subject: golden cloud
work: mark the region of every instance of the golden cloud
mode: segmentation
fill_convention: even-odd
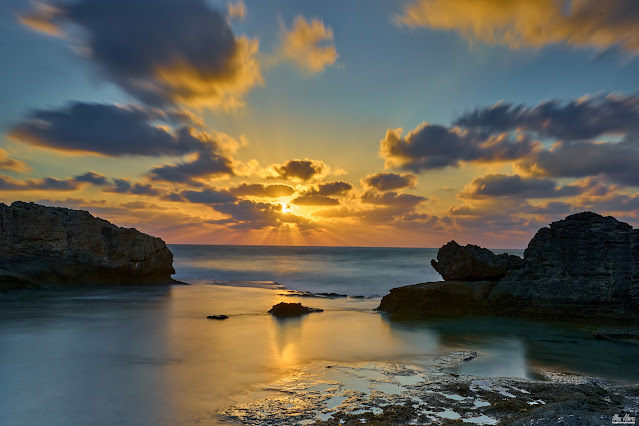
[[[327,67],[334,64],[338,58],[338,54],[333,42],[334,37],[332,29],[324,25],[322,21],[314,18],[308,21],[302,16],[297,16],[294,21],[293,26],[290,30],[285,30],[282,41],[282,53],[285,58],[295,63],[301,68],[311,73],[317,73],[322,71]]]
[[[424,27],[440,30],[457,31],[470,41],[475,40],[490,44],[503,45],[516,49],[528,47],[539,48],[550,44],[563,43],[577,47],[592,47],[603,50],[618,45],[628,52],[639,53],[639,3],[634,0],[534,0],[417,0],[407,6],[396,20],[399,25],[410,27]]]

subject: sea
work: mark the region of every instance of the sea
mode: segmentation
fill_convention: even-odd
[[[174,278],[190,285],[79,288],[0,295],[0,425],[157,425],[222,424],[221,411],[271,395],[272,383],[292,380],[316,368],[383,363],[416,366],[426,357],[458,350],[478,352],[476,359],[455,368],[455,373],[489,377],[537,378],[540,370],[598,376],[619,384],[639,381],[639,346],[625,341],[601,341],[593,339],[590,330],[575,325],[497,318],[460,318],[447,320],[396,318],[374,310],[384,294],[394,287],[442,279],[430,265],[438,249],[424,248],[303,247],[171,245],[176,273]],[[294,319],[279,320],[266,313],[274,304],[286,300],[325,310]],[[207,315],[228,315],[227,320],[209,320]],[[523,250],[493,250],[522,256]]]

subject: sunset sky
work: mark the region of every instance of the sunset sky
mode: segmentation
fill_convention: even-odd
[[[639,226],[639,1],[635,0],[352,0],[297,1],[115,0],[63,0],[49,3],[3,0],[0,6],[0,49],[2,60],[0,86],[0,202],[20,200],[86,210],[120,226],[134,227],[173,243],[386,246],[437,247],[451,239],[496,248],[523,248],[538,228],[572,213],[590,209]]]

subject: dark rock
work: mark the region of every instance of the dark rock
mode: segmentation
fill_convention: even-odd
[[[383,297],[377,310],[392,313],[398,313],[410,315],[419,315],[441,317],[467,315],[482,315],[486,313],[485,299],[496,284],[488,281],[477,282],[447,281],[440,282],[431,282],[400,287],[392,289],[389,294]]]
[[[172,264],[172,254],[162,240],[142,233],[134,229],[120,228],[106,221],[92,216],[88,212],[63,208],[47,207],[33,203],[15,202],[10,207],[0,202],[0,290],[32,288],[45,288],[56,285],[72,286],[108,284],[172,283],[171,274],[175,273]]]
[[[267,312],[277,317],[292,317],[299,316],[310,313],[315,312],[323,312],[323,309],[313,308],[303,306],[301,303],[288,303],[282,302],[274,306]]]
[[[495,284],[483,282],[452,282],[428,283],[396,288],[383,298],[378,309],[389,312],[439,316],[478,315],[518,316],[539,319],[624,324],[639,324],[639,231],[613,218],[586,212],[573,215],[539,230],[525,250],[523,267],[510,270],[506,276]],[[479,248],[462,248],[452,241],[441,249],[436,264],[446,278],[453,276],[469,277],[473,275],[465,271],[489,271],[488,267],[463,267],[459,265],[476,265],[480,263],[472,253],[486,254]],[[457,255],[456,260],[448,261],[448,251]],[[607,338],[609,333],[594,335],[595,338]]]
[[[230,318],[226,315],[210,315],[206,317],[208,318],[206,319],[223,320]]]
[[[497,281],[505,277],[509,270],[523,267],[523,259],[517,256],[506,254],[496,255],[489,250],[475,245],[471,245],[461,246],[453,240],[440,248],[437,255],[437,261],[432,260],[431,264],[436,271],[439,272],[446,281]]]
[[[496,285],[489,297],[491,303],[508,305],[511,311],[522,311],[524,315],[552,319],[570,319],[581,318],[587,320],[596,319],[639,322],[639,233],[630,226],[611,217],[604,217],[588,211],[570,216],[539,230],[530,242],[524,254],[525,263],[522,269],[512,271]]]

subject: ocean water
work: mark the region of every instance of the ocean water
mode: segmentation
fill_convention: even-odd
[[[454,371],[488,377],[534,377],[539,369],[597,375],[614,381],[633,382],[639,381],[639,346],[624,342],[593,340],[589,331],[565,325],[507,319],[397,320],[372,310],[391,287],[438,279],[429,264],[437,250],[425,249],[190,246],[170,246],[175,256],[176,278],[193,285],[62,290],[42,293],[0,295],[0,424],[15,425],[123,424],[135,425],[218,424],[217,413],[232,404],[270,395],[269,383],[298,377],[314,365],[383,362],[418,364],[423,357],[447,353],[452,350],[475,350],[480,356]],[[326,311],[291,320],[278,320],[265,313],[279,301],[300,302]],[[282,296],[288,290],[339,293],[357,297],[330,299]],[[231,316],[225,321],[206,320],[211,313]]]

